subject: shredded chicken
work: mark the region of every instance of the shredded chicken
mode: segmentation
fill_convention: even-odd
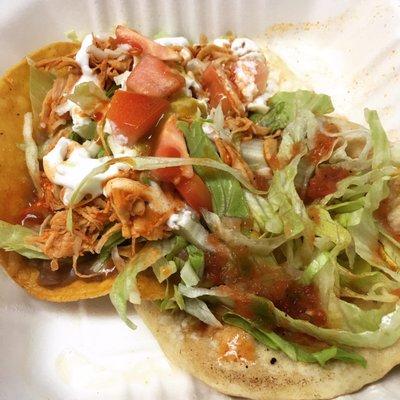
[[[242,173],[244,177],[248,179],[249,182],[254,183],[254,179],[255,179],[254,175],[252,171],[248,165],[243,159],[241,155],[231,144],[224,140],[220,138],[215,138],[215,144],[222,159],[224,163],[238,170]]]
[[[81,255],[86,252],[94,253],[97,241],[105,225],[108,221],[110,216],[110,208],[100,209],[96,206],[92,205],[87,205],[73,210],[73,232],[67,231],[67,210],[57,211],[52,217],[49,224],[35,240],[44,253],[52,260],[57,259],[71,257],[77,254]],[[54,261],[52,265],[54,269],[58,264]]]
[[[54,82],[52,89],[47,94],[43,102],[42,109],[40,115],[40,126],[48,132],[51,137],[66,123],[69,116],[67,115],[59,115],[57,112],[57,107],[67,101],[66,97],[71,91],[75,84],[78,80],[79,76],[74,74],[70,74],[66,77],[58,77]]]
[[[43,172],[41,178],[41,184],[43,196],[42,195],[42,200],[46,208],[53,211],[60,210],[64,208],[64,206],[61,200],[60,193],[60,187],[56,185],[49,181],[49,180]]]
[[[191,50],[196,58],[202,61],[215,61],[220,64],[233,60],[237,59],[232,53],[231,49],[224,47],[220,47],[213,44],[207,44],[205,45],[196,45],[192,46]]]
[[[35,63],[35,67],[48,71],[64,72],[70,74],[74,74],[76,75],[81,73],[81,69],[79,65],[74,58],[76,53],[73,53],[67,56],[62,56],[54,58],[50,58],[41,60]]]
[[[168,236],[169,234],[166,222],[172,213],[176,212],[183,207],[183,203],[168,191],[163,191],[157,186],[149,186],[136,181],[125,178],[115,178],[108,181],[104,189],[106,196],[110,198],[112,207],[116,215],[110,217],[122,223],[122,235],[126,238],[136,238],[141,236],[148,240],[157,240]]]
[[[241,134],[242,140],[249,140],[253,138],[253,136],[264,136],[269,133],[269,129],[265,127],[262,127],[256,124],[248,118],[244,117],[227,117],[225,120],[225,127],[229,129],[233,134]]]
[[[138,54],[138,50],[132,47],[127,51],[118,50],[118,44],[112,37],[104,40],[94,37],[94,44],[88,48],[90,65],[94,72],[97,76],[99,81],[99,86],[105,89],[112,83],[114,77],[124,72],[132,69],[133,63],[133,57]]]

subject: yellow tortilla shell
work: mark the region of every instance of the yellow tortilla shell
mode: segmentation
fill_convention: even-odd
[[[359,352],[367,359],[367,368],[352,364],[336,361],[330,362],[324,367],[314,364],[295,362],[286,357],[283,353],[271,350],[260,344],[256,344],[256,355],[254,363],[232,362],[219,360],[218,344],[210,337],[192,331],[188,332],[182,328],[188,324],[182,323],[186,317],[183,313],[162,313],[154,303],[144,301],[140,306],[136,306],[137,311],[156,338],[164,352],[173,364],[192,374],[215,389],[228,395],[239,396],[257,400],[289,400],[328,399],[358,390],[365,385],[381,378],[400,362],[400,342],[384,350],[370,350],[364,349]],[[270,364],[273,357],[277,360],[274,364]]]
[[[26,168],[24,152],[17,146],[23,143],[22,133],[24,114],[31,111],[29,95],[29,67],[25,59],[6,72],[0,80],[0,219],[13,223],[18,223],[18,218],[32,196],[33,187]],[[53,288],[40,287],[37,282],[39,271],[33,266],[28,264],[22,256],[11,252],[7,253],[0,249],[0,263],[12,279],[32,295],[40,299],[57,302],[65,302],[98,297],[108,294],[110,290],[115,277],[110,277],[101,281],[93,281],[77,280],[65,286]],[[27,56],[36,61],[41,59],[65,55],[69,54],[78,48],[75,43],[59,42],[47,46]]]

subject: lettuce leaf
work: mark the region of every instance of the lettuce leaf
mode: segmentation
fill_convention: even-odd
[[[198,275],[196,273],[190,261],[188,259],[184,264],[180,272],[180,277],[187,287],[195,286],[199,283],[200,279]]]
[[[268,100],[268,104],[271,109],[264,115],[257,114],[253,115],[251,119],[255,122],[263,126],[268,127],[273,131],[284,128],[295,119],[298,110],[308,110],[317,115],[323,115],[333,112],[334,110],[330,97],[326,95],[304,90],[300,90],[293,92],[278,92]]]
[[[193,245],[188,245],[186,248],[187,254],[188,252],[189,261],[193,269],[196,273],[199,278],[201,279],[203,275],[204,269],[205,258],[204,257],[204,252],[195,246]]]
[[[74,92],[72,94],[68,95],[68,99],[78,105],[85,113],[90,114],[96,111],[100,103],[108,102],[108,98],[103,90],[93,82],[84,82],[79,84],[74,88]]]
[[[386,348],[394,344],[400,337],[400,305],[396,306],[395,310],[383,316],[377,330],[369,330],[357,333],[341,329],[322,328],[314,325],[307,321],[292,318],[284,312],[276,308],[270,300],[254,296],[254,308],[259,316],[265,318],[267,321],[272,322],[281,327],[294,331],[304,333],[331,344],[336,344],[359,348],[366,348],[381,349]]]
[[[287,237],[284,234],[269,238],[249,238],[236,229],[231,229],[224,226],[217,215],[203,209],[203,216],[211,231],[221,238],[224,242],[233,247],[242,246],[250,250],[253,255],[260,255],[265,256],[267,255],[287,241]]]
[[[156,242],[148,242],[127,264],[124,270],[119,274],[114,283],[110,294],[110,298],[120,317],[130,328],[135,329],[135,325],[127,315],[127,305],[128,301],[134,304],[140,304],[140,294],[137,287],[137,283],[136,279],[138,274],[155,264],[159,260],[164,257],[172,251],[176,244],[176,239],[170,239]]]
[[[385,166],[389,165],[391,158],[391,154],[389,142],[385,131],[382,126],[377,113],[375,110],[371,110],[365,109],[365,118],[368,124],[369,124],[372,142],[373,153],[372,164],[372,169],[378,169]]]
[[[210,191],[212,197],[213,211],[220,216],[236,217],[243,218],[248,217],[248,209],[243,190],[239,182],[231,176],[222,171],[217,171],[201,166],[195,166],[195,171],[202,177]],[[191,157],[204,158],[208,158],[220,162],[220,158],[214,146],[208,137],[203,133],[201,121],[196,121],[189,125],[188,123],[180,122],[179,127],[184,133]]]
[[[197,298],[187,298],[184,302],[184,310],[189,314],[195,317],[206,324],[215,327],[221,327],[222,325],[210,310],[205,302]]]
[[[39,119],[39,115],[42,109],[43,102],[47,94],[52,87],[56,77],[52,73],[45,71],[43,71],[35,67],[32,61],[28,60],[29,66],[29,92],[32,111],[35,124],[37,124]]]
[[[290,342],[284,339],[274,332],[263,330],[247,319],[244,318],[237,314],[229,312],[224,314],[223,319],[224,322],[242,329],[251,335],[259,342],[264,345],[269,349],[282,351],[285,354],[292,360],[308,363],[317,363],[322,366],[323,366],[329,361],[334,359],[347,362],[357,363],[366,368],[366,361],[361,355],[333,346],[316,352],[312,352],[295,343]]]
[[[0,221],[0,247],[6,251],[13,251],[18,253],[27,258],[32,259],[49,259],[42,251],[37,245],[33,244],[33,240],[37,236],[37,232],[26,227],[19,225],[15,225],[8,223],[4,221]]]

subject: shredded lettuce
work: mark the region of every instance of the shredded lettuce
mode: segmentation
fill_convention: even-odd
[[[4,221],[0,221],[0,247],[6,251],[14,251],[29,259],[48,259],[48,258],[37,245],[34,244],[34,240],[37,236],[38,233],[24,226],[11,224]]]
[[[274,332],[263,330],[247,319],[244,318],[237,314],[229,312],[224,314],[223,319],[224,322],[242,329],[251,335],[259,342],[268,348],[274,350],[280,350],[293,361],[298,361],[308,363],[317,363],[322,366],[323,366],[329,361],[334,359],[346,362],[357,363],[366,368],[366,361],[361,355],[334,346],[315,352],[310,351],[297,344],[287,341]]]
[[[272,321],[279,326],[298,332],[301,332],[310,335],[328,343],[349,346],[357,348],[365,348],[382,349],[393,345],[400,337],[400,306],[396,306],[395,310],[383,316],[379,324],[378,329],[371,331],[370,330],[357,333],[341,329],[335,329],[318,327],[307,321],[292,318],[287,314],[275,307],[271,301],[263,298],[255,298],[254,303],[254,307],[257,311],[258,315],[263,317],[270,322]]]
[[[365,118],[368,124],[369,124],[372,142],[373,153],[372,162],[372,169],[378,169],[388,165],[391,159],[391,155],[389,143],[386,133],[382,126],[377,113],[375,110],[371,110],[365,109]]]
[[[194,167],[196,171],[204,180],[211,193],[213,207],[213,211],[220,216],[246,218],[248,215],[248,210],[243,191],[238,181],[234,179],[223,171],[219,171],[218,173],[214,170],[199,165]],[[179,127],[184,133],[191,157],[202,157],[211,159],[219,162],[221,161],[214,146],[208,137],[203,133],[201,121],[196,121],[189,125],[188,123],[180,122]]]
[[[186,248],[187,254],[188,252],[189,261],[193,269],[196,273],[199,278],[201,279],[203,275],[204,269],[204,261],[205,263],[204,253],[202,250],[193,245],[188,245]]]
[[[35,67],[34,62],[28,59],[29,67],[29,92],[33,117],[35,124],[39,123],[38,122],[40,113],[42,109],[44,99],[49,91],[52,87],[55,79],[55,77],[51,72],[43,71]]]
[[[162,283],[177,271],[177,266],[175,262],[171,260],[167,260],[165,257],[161,257],[152,267],[153,271],[159,283]]]
[[[286,165],[293,157],[294,151],[295,144],[304,146],[309,142],[308,148],[312,148],[314,144],[312,140],[317,129],[317,121],[314,115],[310,111],[301,109],[296,115],[290,123],[284,130],[282,134],[282,138],[277,155],[278,159],[284,161]]]
[[[32,113],[26,113],[24,116],[23,134],[25,149],[25,156],[27,168],[35,188],[38,196],[40,197],[42,193],[42,190],[40,182],[40,171],[38,157],[38,148],[35,141],[33,137],[33,126]]]
[[[184,302],[184,310],[189,314],[195,317],[206,324],[211,326],[218,327],[222,326],[221,322],[214,316],[205,302],[197,298],[186,298]]]
[[[103,269],[107,267],[107,262],[111,255],[112,249],[122,243],[126,240],[122,235],[120,231],[112,234],[108,239],[101,249],[98,257],[96,261],[91,268],[91,272],[98,273],[102,271]]]
[[[315,92],[303,90],[299,90],[294,92],[278,92],[268,100],[268,105],[271,109],[264,115],[258,114],[252,115],[252,120],[261,125],[269,128],[273,131],[284,128],[295,119],[298,110],[308,110],[317,115],[322,115],[330,113],[334,111],[333,105],[329,96],[322,94],[316,94]]]
[[[190,286],[195,286],[199,283],[200,279],[198,275],[196,273],[190,261],[188,259],[184,264],[180,272],[180,275],[182,280],[187,286],[192,287]]]
[[[156,242],[148,242],[141,251],[138,252],[127,264],[124,270],[119,274],[114,283],[110,294],[110,298],[120,317],[130,328],[135,329],[136,327],[127,314],[127,305],[128,301],[134,304],[140,304],[140,294],[137,287],[136,278],[138,274],[155,264],[159,260],[164,257],[172,251],[176,244],[176,239],[170,239]]]
[[[298,195],[294,185],[294,179],[297,173],[297,168],[301,155],[298,155],[284,168],[275,172],[273,177],[266,197],[256,196],[250,193],[246,192],[246,197],[252,214],[262,230],[267,233],[279,234],[284,233],[287,239],[292,238],[303,231],[305,226],[304,223],[309,224],[309,219],[304,204]]]
[[[287,241],[286,235],[281,235],[269,238],[249,238],[236,229],[231,229],[226,227],[222,224],[220,218],[216,215],[203,209],[203,216],[211,231],[215,233],[230,246],[243,246],[251,251],[252,254],[265,256],[267,255]]]
[[[85,113],[90,114],[94,112],[98,107],[100,103],[108,102],[108,98],[103,90],[93,82],[84,82],[79,84],[74,88],[74,92],[72,94],[68,95],[68,99],[77,104]]]

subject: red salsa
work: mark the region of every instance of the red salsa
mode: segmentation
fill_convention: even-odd
[[[331,166],[323,166],[325,167],[318,168],[314,176],[310,180],[306,191],[305,198],[305,203],[310,203],[317,199],[321,198],[336,191],[337,187],[337,183],[350,175],[350,172],[344,168]]]
[[[208,283],[220,286],[234,302],[234,310],[241,315],[248,318],[254,318],[254,303],[253,296],[258,296],[266,298],[273,302],[277,307],[292,317],[308,321],[319,326],[324,326],[326,322],[326,315],[321,306],[318,290],[313,285],[301,285],[280,267],[272,267],[265,265],[256,265],[252,262],[247,260],[245,252],[238,253],[234,260],[222,252],[205,253],[205,276]]]
[[[327,159],[330,155],[336,142],[336,138],[334,137],[328,136],[321,133],[317,133],[315,139],[315,145],[313,149],[309,152],[308,157],[311,163],[316,165],[320,162]]]

